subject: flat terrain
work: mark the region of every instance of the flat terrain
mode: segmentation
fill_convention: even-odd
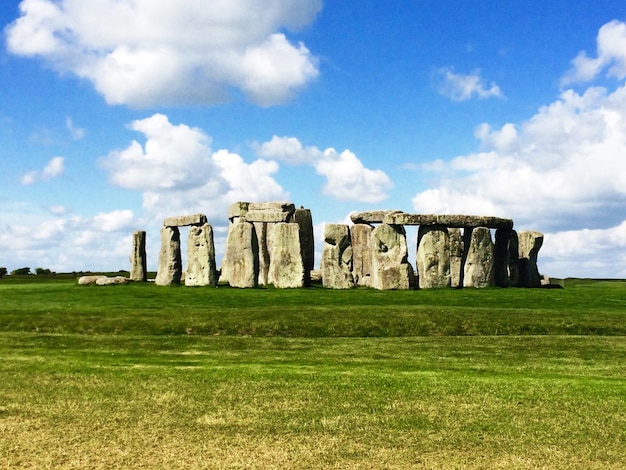
[[[505,289],[381,292],[370,290],[333,291],[316,288],[298,290],[162,287],[146,284],[107,287],[77,286],[74,280],[13,279],[0,279],[0,468],[525,468],[626,468],[626,290],[624,282],[567,280],[565,289]]]

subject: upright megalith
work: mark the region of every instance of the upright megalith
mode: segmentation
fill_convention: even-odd
[[[255,287],[258,285],[258,243],[253,223],[247,222],[243,216],[230,225],[226,245],[224,259],[222,267],[222,273],[224,277],[232,287],[238,287],[242,288]]]
[[[406,240],[406,233],[403,226],[397,225],[382,224],[373,229],[371,236],[372,260],[371,287],[381,290],[404,289],[408,289],[412,286],[413,270],[411,266],[408,262],[408,250]]]
[[[353,274],[355,285],[369,287],[371,284],[372,262],[373,253],[372,252],[371,235],[374,228],[367,224],[360,223],[353,225],[350,230],[353,260]]]
[[[489,228],[485,227],[479,227],[471,229],[467,229],[464,235],[466,252],[464,256],[464,267],[463,286],[480,288],[489,287],[494,285],[494,267],[495,249]]]
[[[179,284],[182,276],[182,264],[180,246],[180,233],[178,228],[166,226],[160,230],[161,242],[161,247],[158,262],[158,269],[155,281],[156,285],[164,286],[176,284]]]
[[[542,233],[535,231],[522,231],[518,233],[519,247],[519,285],[522,287],[540,287],[542,277],[539,273],[537,263],[538,253],[543,243],[544,237]]]
[[[272,250],[270,258],[269,275],[269,282],[278,288],[296,288],[304,286],[305,278],[305,271],[300,242],[300,226],[296,223],[287,223],[281,222],[272,225],[272,231],[271,235],[272,243]]]
[[[292,217],[293,222],[298,224],[299,228],[299,232],[301,255],[304,268],[304,285],[308,287],[311,283],[311,271],[313,270],[315,261],[315,254],[314,231],[312,215],[310,209],[301,208],[296,209]]]
[[[133,234],[133,244],[131,256],[130,280],[134,281],[145,282],[147,279],[147,269],[146,246],[146,231],[135,231]]]
[[[498,229],[495,233],[495,255],[494,276],[495,286],[504,287],[518,286],[519,282],[518,241],[518,236],[516,230],[502,229]]]
[[[450,286],[454,288],[459,288],[463,286],[463,256],[464,250],[463,235],[460,228],[448,228],[448,233],[450,245]]]
[[[451,286],[451,273],[450,240],[447,227],[435,225],[420,226],[418,233],[418,243],[416,259],[416,267],[418,274],[418,282],[419,288],[442,288]]]
[[[320,266],[322,274],[322,282],[324,287],[336,289],[348,289],[354,287],[354,281],[352,273],[352,250],[349,226],[344,224],[326,224],[324,234],[324,244]]]
[[[214,238],[212,226],[206,223],[201,226],[192,226],[189,230],[187,252],[187,267],[185,281],[185,286],[207,286],[217,284],[217,271],[215,257]]]

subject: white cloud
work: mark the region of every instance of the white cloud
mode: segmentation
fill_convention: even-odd
[[[597,41],[597,57],[588,57],[586,51],[581,51],[576,58],[572,60],[572,66],[568,73],[561,80],[562,85],[567,85],[572,83],[585,82],[591,81],[608,68],[607,74],[620,80],[626,78],[626,24],[622,22],[614,20],[602,26],[598,32]]]
[[[455,73],[452,67],[444,67],[437,70],[436,75],[436,87],[439,93],[453,101],[465,101],[473,98],[484,99],[495,97],[501,98],[503,95],[498,85],[493,82],[487,87],[480,75],[480,70],[476,70],[469,74],[463,74]]]
[[[81,128],[75,126],[72,119],[70,117],[66,117],[66,126],[73,140],[80,140],[84,138],[85,134],[85,130]]]
[[[546,233],[544,240],[544,244],[540,252],[541,267],[545,272],[557,277],[605,277],[622,278],[626,277],[626,220],[618,225],[603,229],[590,229],[572,230],[555,233]]]
[[[48,268],[58,272],[70,272],[76,270],[109,270],[128,269],[129,264],[128,257],[132,247],[130,239],[132,224],[138,222],[134,219],[132,211],[126,210],[115,211],[108,213],[103,212],[93,217],[86,217],[65,214],[60,210],[51,216],[49,209],[23,204],[8,203],[1,209],[0,218],[3,222],[3,228],[0,232],[0,259],[10,260],[13,269],[24,266]],[[152,246],[152,251],[159,246]]]
[[[297,30],[310,24],[322,7],[321,0],[269,0],[262,2],[251,0],[180,0],[176,2],[164,2],[104,0],[89,2],[74,0],[23,0],[20,4],[21,16],[6,29],[8,51],[18,55],[42,58],[60,72],[69,72],[91,81],[109,104],[124,104],[141,107],[169,104],[214,103],[226,100],[232,87],[238,88],[253,102],[265,106],[284,102],[318,75],[317,61],[303,43],[291,43],[281,30]]]
[[[349,200],[370,203],[377,203],[385,200],[388,196],[386,192],[393,187],[393,182],[382,170],[372,170],[365,167],[361,161],[355,154],[348,150],[338,153],[334,148],[329,148],[323,151],[314,146],[304,147],[296,137],[283,137],[273,136],[270,141],[257,146],[257,150],[260,156],[283,161],[293,164],[309,164],[313,166],[318,174],[327,178],[322,189],[323,193],[339,200]]]
[[[317,147],[304,147],[298,139],[294,137],[279,137],[274,135],[271,140],[260,145],[257,145],[257,152],[262,158],[266,158],[283,161],[289,164],[313,164],[322,157],[323,153]]]
[[[619,87],[612,94],[601,88],[591,88],[581,95],[569,89],[558,100],[542,108],[530,119],[518,125],[507,124],[499,130],[492,130],[489,126],[481,125],[476,132],[484,151],[455,158],[448,163],[429,166],[442,172],[436,188],[417,194],[413,201],[415,210],[439,212],[443,211],[491,213],[514,218],[522,225],[553,231],[602,224],[606,226],[626,220],[626,161],[623,157],[626,153],[626,87]]]
[[[21,181],[22,185],[30,185],[40,181],[46,181],[52,179],[61,175],[64,170],[64,157],[53,157],[42,170],[36,170],[30,171],[23,175]]]
[[[330,148],[324,151],[323,156],[315,165],[317,173],[326,177],[326,182],[323,186],[323,193],[339,200],[349,200],[370,203],[380,203],[388,197],[386,191],[394,187],[389,177],[382,170],[372,170],[365,167],[355,154],[346,149],[341,154]]]
[[[93,219],[93,224],[94,229],[104,232],[129,231],[131,229],[134,218],[133,210],[117,210],[107,213],[98,213]]]
[[[144,146],[135,140],[124,150],[114,151],[100,161],[109,174],[112,184],[143,193],[143,208],[154,218],[198,212],[226,221],[225,215],[229,204],[238,201],[284,200],[290,197],[272,177],[279,169],[278,163],[259,159],[249,164],[240,156],[225,150],[213,151],[210,146],[211,138],[198,128],[192,128],[184,124],[174,125],[163,114],[156,114],[151,117],[131,122],[130,128],[144,135],[146,140]]]

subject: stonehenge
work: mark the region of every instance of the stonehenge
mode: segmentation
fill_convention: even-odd
[[[239,288],[251,288],[270,285],[279,288],[308,287],[314,281],[329,289],[346,289],[366,287],[382,290],[506,287],[541,287],[542,278],[537,266],[538,253],[543,243],[543,234],[535,231],[517,231],[513,229],[513,220],[493,216],[413,214],[397,210],[379,210],[351,213],[352,224],[325,224],[319,269],[314,271],[315,254],[314,231],[311,211],[288,202],[237,202],[230,205],[228,212],[229,223],[221,270],[216,266],[213,228],[202,213],[166,218],[161,229],[161,246],[155,283],[160,286],[179,284],[183,278],[186,286],[206,286],[224,284]],[[146,281],[145,232],[133,232],[130,281]],[[408,248],[405,226],[418,226],[415,269],[408,260]],[[184,226],[189,226],[186,271],[182,272],[180,230]]]
[[[229,207],[228,216],[230,222],[219,282],[242,288],[273,285],[281,288],[302,287],[310,285],[311,273],[314,263],[314,240],[312,219],[310,210],[301,207],[297,209],[293,203],[285,202],[268,202],[260,203],[236,202]]]

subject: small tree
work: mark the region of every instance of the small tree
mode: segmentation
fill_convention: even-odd
[[[30,267],[24,267],[12,271],[11,274],[12,275],[27,275],[31,274],[30,269]]]
[[[8,272],[6,267],[0,267],[0,279],[2,279],[7,273]]]
[[[36,274],[39,275],[48,275],[52,274],[52,273],[50,269],[46,269],[39,267],[37,268],[36,269]]]

